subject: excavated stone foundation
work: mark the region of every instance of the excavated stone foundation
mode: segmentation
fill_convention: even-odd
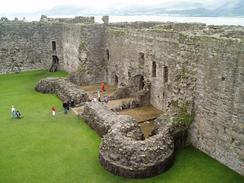
[[[100,162],[105,169],[116,175],[123,176],[129,178],[143,178],[157,175],[167,170],[173,163],[175,149],[185,144],[187,126],[173,123],[173,117],[169,118],[168,116],[161,116],[155,120],[155,127],[151,136],[145,139],[141,129],[137,121],[130,116],[126,115],[120,115],[110,110],[106,104],[98,102],[85,102],[89,100],[88,94],[86,93],[77,86],[64,78],[47,78],[39,81],[35,89],[40,92],[45,93],[55,93],[62,101],[73,99],[75,104],[79,106],[84,105],[83,113],[79,114],[102,138],[102,143],[100,144],[99,157]]]
[[[113,174],[130,178],[141,178],[155,176],[167,170],[173,164],[175,146],[174,145],[174,135],[186,130],[186,126],[180,126],[174,125],[168,121],[161,122],[168,117],[156,119],[156,127],[151,137],[145,139],[141,130],[137,122],[132,117],[124,115],[119,115],[116,113],[111,111],[103,104],[96,102],[90,102],[85,104],[84,111],[81,115],[85,120],[99,135],[103,137],[99,152],[99,156],[100,162],[105,169],[113,173]]]

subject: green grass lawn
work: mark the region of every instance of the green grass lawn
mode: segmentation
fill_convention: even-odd
[[[201,152],[191,147],[186,148],[178,152],[173,167],[166,172],[156,177],[145,179],[126,179],[112,174],[103,169],[99,162],[98,157],[100,138],[86,123],[71,113],[65,116],[62,112],[61,102],[57,97],[53,95],[37,93],[33,88],[39,79],[49,76],[65,76],[65,72],[49,73],[45,71],[34,71],[17,74],[0,75],[0,183],[80,183],[118,183],[122,182],[165,183],[244,183],[244,178]],[[11,119],[10,114],[11,105],[15,105],[22,113],[25,117],[19,120],[15,119]],[[57,106],[59,112],[56,117],[51,116],[51,105]]]

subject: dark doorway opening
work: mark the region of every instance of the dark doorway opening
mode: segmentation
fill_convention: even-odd
[[[139,90],[142,90],[143,89],[145,84],[144,83],[144,77],[142,77],[144,76],[140,77],[139,86]]]
[[[54,72],[58,71],[59,67],[59,58],[55,55],[53,55],[52,58],[52,64],[49,70],[50,72]]]
[[[130,79],[131,75],[131,72],[128,71],[128,76]]]
[[[139,52],[138,58],[139,64],[139,68],[143,70],[144,68],[144,66],[145,56],[143,52]]]
[[[134,78],[134,86],[135,86],[137,91],[142,90],[143,89],[145,84],[144,81],[144,77],[141,75],[136,75]]]
[[[52,50],[55,51],[56,51],[56,41],[52,41]]]
[[[114,80],[115,85],[118,86],[119,79],[117,75],[115,75]]]
[[[106,49],[107,60],[111,59],[110,58],[110,54],[108,49]]]
[[[168,67],[166,66],[164,66],[164,83],[167,83],[168,81]]]
[[[156,62],[152,62],[152,77],[156,77]]]

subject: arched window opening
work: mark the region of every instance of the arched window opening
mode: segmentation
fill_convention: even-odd
[[[143,89],[145,84],[144,81],[144,77],[142,77],[144,76],[140,77],[139,86],[139,90],[142,90]]]
[[[144,61],[144,53],[143,52],[139,52],[139,59]]]
[[[52,58],[52,64],[49,70],[50,72],[54,72],[58,71],[59,67],[59,58],[55,55],[53,55]]]

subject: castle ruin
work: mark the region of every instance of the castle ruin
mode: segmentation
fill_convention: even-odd
[[[68,81],[80,85],[86,85],[103,82],[116,85],[120,91],[113,97],[121,99],[121,93],[130,96],[137,96],[139,105],[150,104],[156,108],[165,112],[170,117],[177,118],[176,114],[183,110],[192,117],[193,121],[188,130],[187,143],[191,143],[195,147],[244,176],[244,32],[244,28],[240,26],[209,26],[197,23],[176,23],[144,22],[122,23],[108,23],[108,17],[103,18],[104,24],[96,24],[93,17],[79,17],[67,19],[62,18],[56,19],[43,16],[39,22],[10,21],[6,19],[0,19],[0,73],[18,72],[30,70],[45,69],[52,71],[64,70],[70,73]],[[103,107],[93,104],[85,104],[84,117],[89,123],[94,122],[94,114],[100,121],[107,122],[100,114],[95,114],[97,110],[109,115],[114,119],[113,124],[109,124],[100,135],[106,135],[110,129],[110,137],[105,139],[101,147],[101,155],[106,155],[106,148],[110,150],[117,147],[110,147],[109,141],[118,139],[114,133],[127,136],[130,131],[135,141],[134,145],[140,147],[142,142],[135,142],[141,139],[140,131],[132,129],[134,123],[127,122],[134,120],[121,117],[107,111]],[[168,143],[169,148],[163,152],[167,152],[164,157],[158,157],[165,163],[150,171],[153,173],[145,176],[155,175],[169,167],[167,163],[171,161],[171,153],[174,135],[166,135],[165,143],[157,144],[163,146]],[[100,157],[101,162],[105,168],[116,174],[131,177],[142,177],[142,173],[126,171],[118,169],[110,170],[111,165],[104,158]],[[161,125],[168,120],[161,117],[156,120],[157,127],[153,136],[156,140],[151,142],[159,141],[156,136],[168,134]],[[77,104],[88,101],[86,94],[77,92],[84,97],[78,100]],[[110,160],[116,161],[119,157],[115,154]],[[123,125],[114,121],[124,121]],[[71,90],[66,95],[73,95]],[[120,161],[121,167],[125,165]],[[54,90],[46,91],[55,93]],[[171,125],[167,129],[172,129]],[[76,87],[71,84],[69,86]]]

